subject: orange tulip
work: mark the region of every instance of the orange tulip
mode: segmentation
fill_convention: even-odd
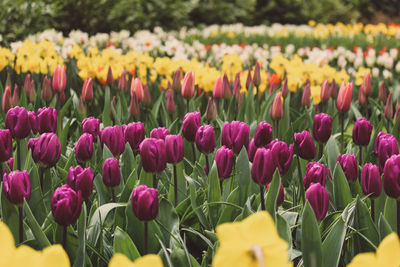
[[[336,105],[338,110],[342,112],[347,112],[350,108],[352,97],[353,84],[352,82],[345,85],[344,81],[343,81],[338,93]]]

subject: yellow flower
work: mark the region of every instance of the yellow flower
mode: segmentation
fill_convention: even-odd
[[[111,259],[109,263],[108,267],[162,267],[163,265],[161,259],[158,255],[154,255],[150,254],[137,259],[133,262],[128,259],[125,255],[118,253],[116,253]]]
[[[392,233],[384,238],[377,249],[376,253],[370,252],[365,253],[361,253],[355,256],[351,262],[347,267],[374,267],[378,266],[387,267],[396,267],[400,266],[400,241],[396,233]]]
[[[279,267],[292,266],[287,257],[288,245],[284,240],[280,238],[277,231],[272,218],[267,212],[261,211],[252,215],[240,222],[226,223],[218,226],[216,231],[220,244],[212,263],[212,267],[233,267],[237,266],[256,267],[264,266],[266,267],[275,266]]]

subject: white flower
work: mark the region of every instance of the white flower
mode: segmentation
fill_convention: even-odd
[[[392,77],[392,73],[388,70],[387,69],[383,70],[383,77],[386,79],[388,79]]]
[[[372,76],[376,78],[379,77],[379,69],[375,67],[373,68],[372,69]]]

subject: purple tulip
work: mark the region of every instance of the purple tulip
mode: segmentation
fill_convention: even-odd
[[[353,141],[356,145],[361,146],[367,146],[369,143],[371,135],[373,128],[372,124],[365,118],[360,118],[358,119],[357,119],[354,125],[352,136]]]
[[[196,134],[201,124],[200,121],[200,113],[198,112],[190,112],[192,113],[187,113],[184,117],[182,125],[182,133],[185,138],[186,139],[190,142],[195,142]]]
[[[329,195],[325,188],[319,183],[312,183],[306,192],[306,199],[310,204],[314,211],[316,217],[318,221],[320,221],[325,217],[328,210],[329,204]]]
[[[9,109],[6,115],[5,122],[6,128],[10,130],[11,134],[14,139],[21,139],[26,138],[29,134],[31,130],[28,113],[26,109],[23,107],[18,106],[13,108]]]
[[[59,225],[64,226],[68,226],[75,222],[78,218],[80,214],[82,205],[82,192],[80,191],[76,192],[71,188],[67,185],[62,185],[64,186],[59,187],[54,191],[53,196],[51,202],[51,206],[52,212],[54,219]]]
[[[81,164],[82,163],[84,163],[88,161],[92,158],[93,152],[93,137],[91,134],[87,133],[83,133],[78,140],[78,141],[74,149],[77,162]]]
[[[351,181],[355,181],[357,180],[358,172],[358,166],[356,156],[353,154],[344,154],[338,156],[337,160],[340,164],[347,179],[347,180]]]
[[[82,128],[82,132],[91,134],[93,137],[94,142],[97,142],[97,138],[100,134],[100,120],[93,117],[88,117],[90,118],[85,118],[82,122],[81,126]]]
[[[123,125],[124,136],[125,138],[125,142],[129,143],[129,144],[134,152],[138,151],[140,143],[145,139],[145,135],[144,124],[141,122],[132,122],[134,123],[130,123],[127,125]]]
[[[318,162],[311,162],[307,164],[305,172],[304,183],[305,189],[309,188],[309,186],[313,183],[319,183],[323,186],[325,186],[327,173],[327,170],[325,165]]]
[[[273,158],[281,176],[285,175],[289,169],[293,158],[293,145],[288,145],[284,142],[276,139],[270,143],[269,146],[273,154]]]
[[[107,158],[104,162],[102,170],[102,179],[104,183],[107,187],[114,187],[119,185],[120,184],[121,176],[120,168],[118,160],[115,158]]]
[[[135,215],[139,220],[144,221],[150,221],[156,218],[158,214],[159,203],[158,200],[158,190],[153,188],[149,188],[145,185],[140,185],[133,190],[131,198],[131,203],[133,211]]]
[[[163,171],[166,167],[167,160],[166,157],[166,149],[164,140],[160,139],[150,138],[146,138],[140,145],[139,149],[140,153],[140,156],[143,168],[146,172],[153,173],[158,173]]]
[[[197,147],[200,152],[207,155],[213,152],[216,146],[214,131],[213,127],[210,125],[202,125],[198,130],[196,134],[195,142]]]
[[[100,131],[100,140],[102,145],[104,145],[105,144],[114,156],[117,156],[123,153],[125,148],[125,141],[121,126],[116,125],[114,126],[110,126],[105,128],[104,130]]]
[[[273,158],[273,153],[270,149],[264,148],[259,148],[256,152],[254,157],[253,164],[251,170],[251,175],[254,182],[260,185],[262,185],[266,186],[266,184],[270,183],[273,177],[276,168],[274,159]]]
[[[298,155],[302,158],[308,160],[309,160],[313,159],[316,155],[316,148],[311,136],[309,132],[307,131],[302,131],[304,132],[294,134],[294,139]]]
[[[56,134],[52,133],[45,133],[37,138],[31,138],[28,143],[28,148],[32,150],[32,157],[35,162],[38,163],[44,167],[50,167],[55,166],[58,161],[60,157],[61,151],[61,145],[59,140]]]
[[[381,176],[379,170],[377,166],[371,163],[366,163],[363,168],[362,170],[361,179],[361,186],[363,191],[365,195],[369,195],[370,198],[374,198],[378,197],[381,193],[382,189],[382,185]]]
[[[255,145],[255,143],[254,138],[250,141],[248,151],[248,157],[250,162],[253,162],[254,156],[258,148]]]
[[[215,161],[217,166],[219,178],[222,179],[229,178],[231,174],[233,166],[233,163],[234,159],[232,150],[226,147],[227,146],[221,146],[217,151],[215,157]]]
[[[42,107],[44,108],[40,108],[37,112],[37,120],[39,128],[38,129],[40,134],[48,132],[52,132],[55,133],[57,129],[57,110],[52,108],[53,107]]]
[[[29,122],[31,129],[32,133],[34,134],[38,133],[39,129],[39,127],[37,117],[35,113],[36,112],[30,111],[28,112]]]
[[[7,164],[6,168],[4,170],[5,173],[9,173],[9,172],[14,170],[13,165],[14,167],[14,158],[9,158],[11,159],[7,160],[6,164]]]
[[[242,148],[242,147],[246,147],[247,150],[249,143],[249,127],[245,122],[235,121],[230,122],[232,123],[226,122],[225,122],[222,129],[221,138],[221,144],[233,150],[233,152],[237,155],[239,154]]]
[[[396,138],[392,135],[387,133],[381,132],[380,132],[377,137],[375,141],[374,148],[374,153],[378,156],[379,168],[381,172],[383,171],[385,164],[386,160],[390,158],[392,155],[396,155],[400,153],[399,152],[397,141]]]
[[[313,127],[313,135],[316,141],[317,141],[321,143],[326,143],[330,137],[331,136],[332,128],[332,119],[330,115],[323,113],[319,113],[314,116]]]
[[[93,187],[93,175],[92,171],[90,167],[85,169],[78,165],[75,168],[71,166],[68,171],[67,178],[68,184],[71,188],[77,192],[80,191],[82,192],[82,197],[85,199],[89,198],[92,193]]]
[[[167,135],[165,138],[166,155],[166,159],[168,163],[176,164],[177,163],[183,160],[184,156],[184,146],[183,139],[181,135]]]
[[[254,137],[254,143],[256,147],[263,147],[265,146],[271,142],[273,137],[272,134],[272,126],[268,123],[269,122],[263,121],[258,124]]]
[[[384,167],[383,176],[383,183],[385,192],[388,196],[393,198],[398,199],[400,198],[400,155],[392,155],[386,162]]]
[[[6,161],[11,157],[12,153],[12,139],[10,131],[8,129],[2,130],[4,129],[0,129],[0,162],[2,162]]]
[[[29,175],[26,171],[21,171],[17,170],[9,173],[4,173],[3,178],[3,190],[7,199],[12,203],[16,205],[22,205],[25,199],[29,201],[31,193],[31,183]]]
[[[168,129],[165,127],[157,127],[159,128],[154,128],[150,133],[150,138],[160,139],[165,140],[165,137],[170,134]]]

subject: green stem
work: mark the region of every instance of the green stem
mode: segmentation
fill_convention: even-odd
[[[17,142],[17,162],[18,170],[21,170],[21,151],[20,144],[20,140],[15,141]]]
[[[341,127],[341,154],[345,153],[344,152],[344,113],[340,113],[339,116]]]
[[[42,194],[44,193],[43,190],[43,186],[44,174],[44,170],[45,172],[44,168],[40,167],[39,166],[39,171],[40,185],[42,193]]]
[[[178,188],[177,175],[176,164],[173,165],[174,181],[174,198],[175,208],[178,204]]]
[[[319,143],[319,153],[318,160],[322,158],[323,154],[324,143],[323,145],[323,143]]]
[[[208,155],[207,153],[205,156],[206,163],[206,167],[209,174],[210,173],[210,169]]]
[[[67,248],[67,226],[64,226],[63,229],[63,236],[62,245],[65,251]]]
[[[187,99],[186,100],[186,108],[188,114],[189,112],[189,101],[191,100]]]
[[[148,223],[146,220],[144,223],[144,254],[142,255],[146,255],[148,252]]]
[[[264,191],[264,186],[262,185],[260,185],[260,198],[261,206],[261,210],[266,210],[265,206]]]
[[[375,214],[374,216],[375,210],[375,206],[374,199],[371,198],[370,200],[371,202],[371,217],[374,222],[375,222]]]
[[[195,144],[193,141],[192,146],[192,148],[193,160],[194,165],[196,161],[196,153],[195,148]]]
[[[400,200],[397,200],[397,233],[399,237],[400,235]]]
[[[19,206],[19,243],[22,244],[23,242],[23,211],[22,206]]]
[[[112,201],[114,203],[116,203],[115,192],[114,191],[114,187],[111,187]]]
[[[157,188],[157,180],[156,173],[154,173],[153,176],[153,188]]]
[[[300,158],[299,154],[297,152],[297,160],[299,179],[299,185],[301,193],[301,198],[303,202],[303,205],[305,202],[305,191],[303,182],[303,178],[301,169]]]
[[[362,155],[362,146],[359,146],[359,163],[361,167],[359,170],[359,181],[361,185],[361,175],[362,171],[361,170],[363,166]]]

